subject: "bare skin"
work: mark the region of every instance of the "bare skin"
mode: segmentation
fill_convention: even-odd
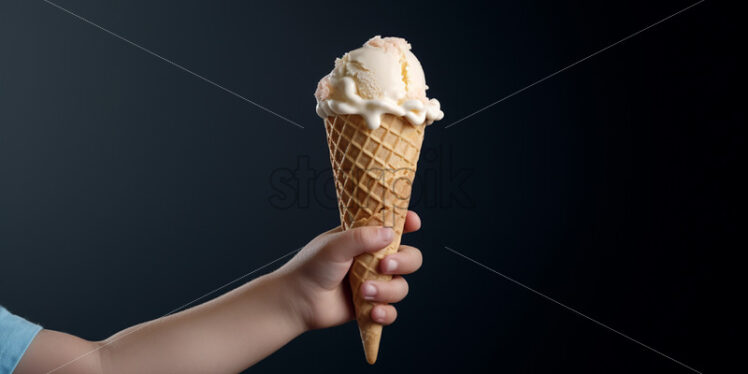
[[[314,239],[280,269],[251,281],[213,300],[172,315],[130,327],[102,341],[89,341],[61,332],[43,329],[33,341],[15,370],[17,374],[55,373],[98,374],[143,373],[237,373],[253,365],[307,330],[336,326],[351,320],[354,314],[344,279],[354,257],[361,253],[378,251],[392,241],[392,229],[379,227],[363,227],[342,232],[339,228],[328,231]],[[415,272],[422,265],[422,255],[418,249],[403,244],[397,253],[385,257],[380,263],[379,272],[394,275],[390,282],[365,282],[360,290],[378,305],[372,310],[372,319],[385,325],[393,323],[397,316],[395,307],[388,304],[400,301],[408,294],[408,284],[401,275]],[[405,224],[405,233],[418,230],[421,224],[420,219],[414,212],[409,212]]]

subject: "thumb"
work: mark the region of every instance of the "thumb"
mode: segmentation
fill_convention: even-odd
[[[374,252],[383,248],[390,244],[394,238],[394,231],[388,227],[366,226],[332,234],[323,251],[326,257],[334,261],[342,262],[350,260],[360,254],[367,252]]]

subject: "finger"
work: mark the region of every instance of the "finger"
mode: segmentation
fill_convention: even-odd
[[[338,226],[336,227],[331,229],[323,233],[323,235],[327,234],[331,234],[341,232],[342,230],[342,226]]]
[[[389,281],[367,281],[362,284],[360,291],[364,299],[370,301],[374,301],[384,303],[395,303],[400,301],[405,298],[409,290],[408,282],[402,276],[395,276]]]
[[[395,307],[391,305],[379,304],[381,305],[376,305],[372,308],[371,315],[372,320],[380,324],[385,325],[389,325],[393,323],[397,317],[397,312]]]
[[[417,213],[413,211],[407,211],[406,218],[404,228],[404,233],[408,233],[416,231],[421,228],[421,220]]]
[[[338,227],[333,228],[318,235],[310,242],[319,243],[327,243],[330,235],[342,231],[342,227],[340,226],[336,226]],[[321,247],[325,244],[320,244]]]
[[[347,261],[360,254],[367,252],[374,252],[383,248],[392,242],[394,237],[394,233],[392,229],[387,227],[366,226],[332,234],[329,240],[324,246],[323,250],[333,261]]]
[[[398,252],[387,256],[382,259],[379,264],[379,272],[383,274],[409,274],[415,272],[422,266],[423,258],[420,250],[412,246],[402,245]]]

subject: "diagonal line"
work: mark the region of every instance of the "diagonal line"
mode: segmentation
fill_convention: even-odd
[[[609,326],[586,315],[574,309],[519,282],[457,251],[447,246],[444,246],[445,249],[491,272],[502,277],[507,280],[537,295],[562,307],[578,315],[627,339],[684,367],[696,373],[702,374],[703,373],[643,343],[623,333],[616,330]]]
[[[453,126],[496,105],[510,98],[567,70],[601,53],[658,25],[694,7],[704,2],[706,0],[701,0],[688,6],[654,23],[615,42],[557,71],[538,80],[531,84],[513,92],[506,96],[470,114],[446,126],[445,129]]]
[[[109,34],[167,63],[226,92],[271,114],[299,128],[303,129],[305,127],[292,120],[275,112],[270,109],[251,100],[203,76],[192,71],[187,68],[164,57],[113,32],[67,9],[48,0],[43,0],[44,2],[77,18]]]
[[[302,249],[298,248],[260,267],[255,269],[250,272],[238,277],[231,281],[191,301],[169,312],[163,316],[167,316],[177,312],[225,288],[241,280],[242,280],[256,272],[261,270],[291,255],[296,253]]]
[[[158,318],[158,319],[166,317],[179,311],[193,304],[198,301],[203,299],[255,273],[301,250],[301,248],[299,248],[287,253],[280,257],[237,278],[179,307],[174,309]],[[147,326],[145,324],[140,327],[107,342],[99,345],[98,347],[83,354],[49,371],[46,374],[52,373],[77,361],[87,356],[100,350],[118,340],[136,332]]]

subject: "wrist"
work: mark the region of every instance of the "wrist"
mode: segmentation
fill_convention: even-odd
[[[297,291],[297,284],[291,275],[286,273],[276,271],[263,276],[270,286],[270,291],[274,296],[274,302],[279,315],[288,326],[298,335],[299,335],[309,330],[307,320],[307,314],[303,305],[304,304]]]

